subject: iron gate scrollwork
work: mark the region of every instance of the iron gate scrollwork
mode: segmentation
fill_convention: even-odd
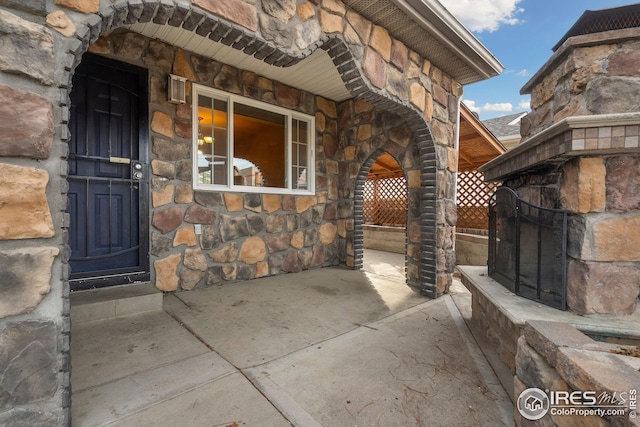
[[[490,199],[489,206],[489,245],[488,268],[489,276],[500,283],[515,294],[566,311],[566,293],[567,267],[566,262],[567,240],[567,210],[549,209],[533,205],[519,198],[513,190],[507,187],[499,187]]]

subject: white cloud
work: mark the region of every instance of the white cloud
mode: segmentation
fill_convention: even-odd
[[[523,0],[439,0],[443,5],[472,32],[480,32],[487,31],[491,32],[496,31],[502,25],[514,25],[522,21],[516,15],[523,12],[523,8],[516,6]]]
[[[517,109],[522,110],[530,110],[530,100],[521,100],[517,107]]]
[[[516,74],[516,75],[522,77],[527,77],[531,74],[525,69],[523,69]]]
[[[464,100],[465,104],[471,111],[479,113],[484,111],[493,112],[509,112],[513,111],[513,105],[510,103],[495,103],[491,104],[486,102],[483,106],[476,106],[475,101],[471,100]]]

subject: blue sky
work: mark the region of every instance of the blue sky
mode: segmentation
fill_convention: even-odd
[[[521,88],[541,67],[552,55],[552,48],[570,28],[585,10],[595,10],[631,4],[636,2],[627,0],[439,0],[442,4],[474,34],[505,67],[501,75],[484,81],[465,86],[463,100],[472,110],[478,112],[482,120],[519,112],[529,111],[529,96],[519,94]]]

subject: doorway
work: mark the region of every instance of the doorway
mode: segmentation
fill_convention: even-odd
[[[71,290],[77,290],[149,280],[148,219],[148,108],[147,97],[148,83],[147,70],[98,56],[86,54],[75,72],[71,97],[70,129],[71,135],[68,160],[69,172],[68,211],[70,215],[69,242],[71,247],[70,272]]]

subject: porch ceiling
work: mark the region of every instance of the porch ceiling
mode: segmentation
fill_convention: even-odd
[[[476,169],[491,160],[497,157],[507,150],[497,139],[462,102],[460,108],[459,150],[458,171],[464,172]]]
[[[342,101],[353,97],[344,85],[339,73],[328,54],[323,49],[318,49],[311,55],[293,66],[287,67],[279,67],[270,65],[249,55],[244,54],[233,48],[181,28],[151,23],[140,23],[125,26],[130,30],[148,37],[160,40],[183,49],[241,69],[251,71],[263,76],[335,101]]]

